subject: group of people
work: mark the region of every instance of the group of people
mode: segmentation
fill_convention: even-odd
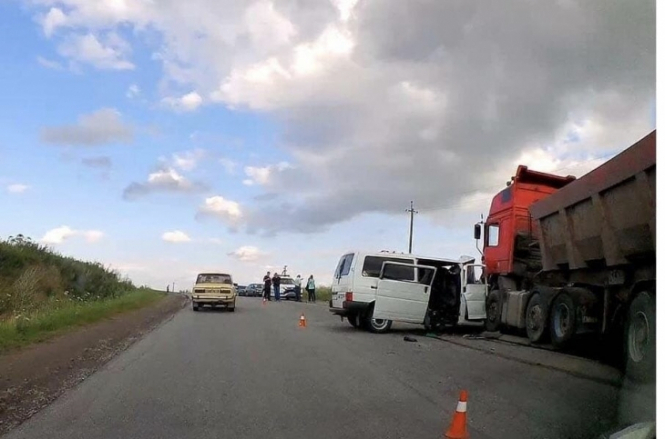
[[[275,301],[281,301],[281,292],[280,288],[281,284],[281,277],[276,271],[271,278],[269,271],[263,278],[264,287],[263,296],[265,300],[271,301],[271,286],[274,292]],[[308,295],[308,302],[316,302],[315,282],[312,274],[310,275],[305,284],[305,289]],[[303,279],[299,273],[294,280],[295,288],[296,301],[301,302],[302,282]]]

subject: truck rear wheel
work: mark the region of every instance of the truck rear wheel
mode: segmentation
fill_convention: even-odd
[[[557,348],[564,348],[570,341],[576,333],[577,320],[576,319],[576,307],[573,300],[568,293],[562,292],[557,296],[552,304],[551,310],[550,327],[550,332],[552,344]]]
[[[501,310],[499,292],[498,290],[492,290],[488,296],[486,303],[486,310],[485,329],[490,332],[495,332],[500,329],[501,315]]]
[[[632,302],[629,309],[625,330],[625,347],[626,375],[633,380],[643,382],[650,381],[655,378],[655,356],[656,342],[655,319],[655,302],[653,296],[645,291],[639,293]]]
[[[542,342],[547,332],[548,322],[547,316],[548,316],[546,304],[542,297],[539,293],[535,293],[531,297],[528,303],[526,311],[526,330],[528,338],[531,342],[535,343]]]

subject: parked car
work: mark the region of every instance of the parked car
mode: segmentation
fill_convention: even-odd
[[[293,279],[289,276],[281,276],[280,289],[280,299],[285,300],[296,300],[295,287],[295,283]],[[271,289],[271,297],[274,298],[274,289]]]
[[[248,285],[246,291],[246,295],[250,297],[262,297],[263,293],[263,288],[264,288],[263,284],[255,283],[253,283]]]
[[[236,287],[237,292],[239,296],[247,296],[247,287],[242,285],[240,285]]]

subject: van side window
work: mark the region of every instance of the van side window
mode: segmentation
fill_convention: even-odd
[[[386,264],[383,273],[383,279],[393,280],[400,281],[405,281],[414,282],[414,277],[415,267],[412,267],[401,265]]]
[[[371,277],[378,278],[379,276],[384,262],[388,261],[393,262],[398,262],[412,264],[414,263],[413,259],[403,258],[397,258],[374,256],[366,256],[363,263],[362,274],[363,277]],[[412,272],[409,280],[413,280],[413,274]]]
[[[498,246],[499,242],[499,225],[497,224],[489,224],[487,230],[487,246]]]

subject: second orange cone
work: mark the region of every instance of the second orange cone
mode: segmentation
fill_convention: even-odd
[[[467,429],[466,422],[467,400],[468,396],[466,390],[461,390],[459,399],[456,410],[454,414],[453,419],[449,428],[446,432],[443,438],[450,439],[468,439],[469,435]]]
[[[299,327],[307,327],[307,323],[306,319],[304,315],[304,313],[302,313],[299,320]]]

